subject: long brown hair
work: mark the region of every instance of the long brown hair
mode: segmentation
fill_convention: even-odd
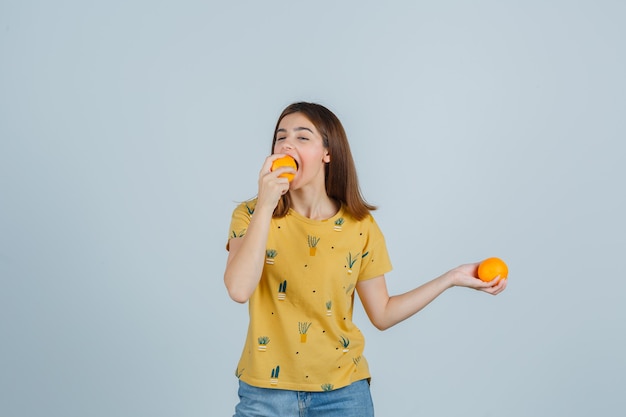
[[[271,152],[273,151],[277,136],[277,131],[283,118],[294,113],[301,113],[311,122],[322,136],[324,146],[330,154],[330,160],[325,167],[325,188],[328,196],[344,204],[348,212],[358,220],[365,218],[371,210],[375,210],[376,206],[367,203],[363,197],[359,187],[355,164],[350,149],[346,133],[341,123],[334,113],[320,104],[303,102],[298,102],[290,105],[285,108],[277,121],[273,136]],[[286,215],[291,205],[290,193],[286,193],[281,198],[274,212],[274,217],[282,217]]]

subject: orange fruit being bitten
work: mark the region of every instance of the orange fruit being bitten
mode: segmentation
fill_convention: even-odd
[[[281,167],[292,167],[295,171],[298,168],[296,162],[293,157],[288,155],[274,160],[271,167],[271,172]],[[294,179],[295,174],[291,173],[282,173],[279,177],[287,178],[290,183]]]
[[[506,263],[500,259],[496,257],[492,257],[484,260],[479,264],[478,271],[478,278],[486,282],[492,281],[494,279],[498,276],[505,279],[508,277],[508,267]]]

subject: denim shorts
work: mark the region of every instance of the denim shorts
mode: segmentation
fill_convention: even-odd
[[[374,413],[368,380],[360,380],[346,387],[331,391],[323,392],[306,392],[252,387],[240,380],[238,393],[240,401],[236,407],[234,417],[373,417]]]

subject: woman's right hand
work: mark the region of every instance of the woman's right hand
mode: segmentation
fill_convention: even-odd
[[[284,155],[275,154],[267,157],[259,174],[257,203],[254,210],[254,215],[251,219],[244,237],[229,239],[229,253],[224,278],[225,284],[232,299],[241,303],[246,302],[255,290],[261,277],[265,259],[265,247],[268,237],[271,218],[281,196],[289,190],[289,179],[278,177],[283,173],[294,169],[286,167],[281,167],[272,172],[271,168],[273,161]]]
[[[262,206],[272,210],[276,207],[281,196],[285,194],[289,189],[289,182],[287,178],[280,177],[281,174],[288,172],[296,172],[291,167],[281,167],[272,172],[271,168],[273,162],[281,157],[286,156],[283,154],[272,154],[266,158],[262,168],[259,174],[258,186],[257,207]]]

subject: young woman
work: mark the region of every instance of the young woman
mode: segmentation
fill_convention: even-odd
[[[229,252],[224,279],[230,297],[237,302],[249,304],[250,319],[247,338],[237,370],[240,401],[236,408],[236,417],[259,416],[316,416],[366,417],[374,415],[369,388],[370,373],[363,353],[364,337],[352,321],[354,291],[358,293],[369,319],[379,329],[386,329],[415,314],[450,287],[459,286],[480,290],[496,295],[506,288],[506,279],[484,282],[476,278],[477,263],[459,266],[407,293],[389,296],[384,275],[392,269],[383,235],[370,212],[376,208],[364,201],[360,191],[353,159],[344,129],[336,116],[324,106],[312,103],[296,103],[287,107],[278,118],[272,144],[272,154],[266,158],[259,175],[257,197],[238,206],[233,213],[227,247]],[[283,167],[272,170],[273,161],[286,155],[295,158],[297,169]],[[284,175],[295,174],[291,183]]]

